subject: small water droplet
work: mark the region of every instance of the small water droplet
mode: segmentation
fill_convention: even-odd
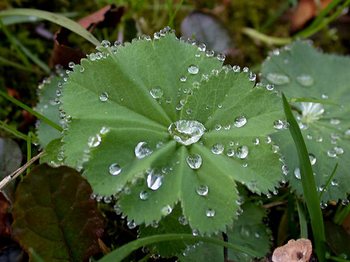
[[[198,45],[198,50],[202,52],[205,52],[206,50],[206,45],[203,43],[202,43]]]
[[[282,172],[284,175],[288,175],[289,171],[289,169],[287,165],[282,165],[281,170],[282,168]]]
[[[222,128],[223,127],[219,124],[217,124],[216,126],[215,124],[215,129],[216,131],[220,131]]]
[[[195,65],[190,65],[188,68],[188,72],[191,74],[195,75],[198,74],[199,70],[199,68]]]
[[[142,141],[137,144],[134,151],[135,155],[138,159],[141,159],[152,154],[153,151],[148,147],[147,143]]]
[[[189,145],[197,142],[201,138],[205,131],[205,127],[200,122],[192,120],[180,120],[171,124],[168,129],[169,133],[173,136],[174,140],[184,145]]]
[[[241,69],[240,70],[240,66],[236,65],[235,64],[232,68],[233,72],[238,73],[239,73]]]
[[[109,174],[115,176],[120,174],[122,170],[122,169],[118,163],[114,163],[110,165],[109,168]]]
[[[215,53],[214,52],[213,50],[207,50],[206,52],[206,56],[209,57],[213,57]]]
[[[188,165],[191,169],[199,169],[201,167],[202,163],[202,157],[198,154],[195,154],[187,156],[186,161]]]
[[[283,121],[281,120],[275,120],[273,124],[275,129],[279,130],[283,129],[285,125]]]
[[[75,63],[71,61],[71,62],[68,63],[68,67],[72,69],[74,68],[75,64]]]
[[[208,186],[204,185],[201,185],[197,187],[196,191],[198,195],[203,196],[207,196],[209,191],[209,190]]]
[[[134,220],[130,220],[132,221],[128,221],[127,224],[128,228],[131,229],[137,228],[136,227],[136,222],[135,224]]]
[[[301,175],[300,170],[299,168],[295,168],[294,170],[294,174],[295,178],[299,179],[300,180],[301,179]]]
[[[249,77],[249,81],[254,82],[256,79],[256,74],[252,72],[250,72],[249,75],[248,79]]]
[[[193,229],[192,232],[193,237],[194,236],[198,236],[199,235],[199,231],[197,229]]]
[[[142,200],[147,200],[149,197],[149,193],[146,191],[141,191],[139,195],[139,198]]]
[[[163,175],[160,173],[155,169],[151,169],[148,174],[147,177],[147,186],[152,190],[158,190],[161,186],[163,182]]]
[[[105,126],[104,126],[102,127],[101,128],[99,132],[102,136],[103,135],[107,134],[110,130],[111,129]]]
[[[101,137],[98,133],[97,135],[89,137],[88,141],[88,145],[91,149],[92,148],[99,146],[101,142]]]
[[[110,47],[111,43],[107,40],[102,40],[101,45],[102,46],[106,48]]]
[[[210,218],[214,217],[216,213],[215,210],[209,208],[209,209],[206,210],[206,215],[209,219]]]
[[[245,116],[238,116],[240,117],[236,117],[234,121],[234,126],[239,128],[242,127],[247,124],[247,120]]]
[[[327,156],[331,158],[333,158],[337,157],[337,156],[336,152],[332,149],[331,149],[327,151]]]
[[[179,216],[178,219],[179,223],[182,225],[187,225],[188,223],[188,222],[185,216],[181,215],[183,216]]]
[[[269,144],[273,141],[272,140],[270,136],[266,136],[266,143]]]
[[[163,90],[159,87],[155,87],[150,90],[150,95],[155,99],[160,99],[163,95]]]
[[[333,148],[336,154],[339,155],[343,154],[344,153],[344,149],[341,147],[337,146]]]
[[[215,144],[214,144],[211,149],[211,152],[218,155],[218,154],[222,154],[224,150],[224,145],[223,145],[219,143]]]
[[[99,97],[99,100],[102,102],[106,102],[109,98],[109,96],[107,92],[102,92]]]
[[[311,153],[309,153],[309,158],[311,165],[315,165],[317,161],[317,158],[315,157],[316,156]]]
[[[260,139],[257,137],[253,139],[253,144],[255,145],[259,145],[260,143]]]
[[[247,157],[249,153],[249,148],[246,146],[244,145],[237,148],[236,156],[241,159],[243,159],[247,158]]]
[[[297,80],[298,83],[305,87],[308,87],[314,84],[314,80],[312,76],[304,74],[297,76],[296,80]]]
[[[274,85],[270,84],[267,84],[266,86],[266,90],[270,91],[274,90]]]
[[[249,68],[247,67],[243,67],[242,71],[245,73],[248,73],[249,72]]]
[[[267,80],[272,83],[276,85],[284,85],[289,83],[290,81],[289,77],[286,75],[281,74],[277,73],[268,73],[267,76]]]
[[[334,186],[339,186],[339,184],[337,180],[336,179],[332,179],[331,181],[331,185]]]
[[[329,98],[328,95],[324,94],[322,94],[321,97],[323,99],[328,99]]]
[[[339,125],[341,121],[339,119],[333,118],[331,119],[330,120],[330,124],[333,125]]]
[[[226,54],[218,54],[217,57],[218,60],[223,62],[224,61],[225,61],[226,56],[224,55]]]
[[[166,216],[169,215],[172,211],[172,207],[169,205],[165,205],[167,206],[164,206],[161,210],[162,215]]]
[[[232,157],[236,154],[235,153],[234,149],[228,149],[226,154],[228,157]]]
[[[160,32],[155,32],[153,36],[154,36],[154,40],[157,40],[161,38],[161,36]]]
[[[187,81],[187,77],[185,76],[181,76],[180,78],[180,82],[186,82]]]

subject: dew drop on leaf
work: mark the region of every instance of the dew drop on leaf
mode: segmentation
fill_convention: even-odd
[[[284,128],[284,122],[281,120],[275,120],[273,124],[275,129],[280,130]]]
[[[212,50],[207,50],[206,52],[206,56],[209,57],[213,57],[214,55],[214,51]]]
[[[200,185],[196,190],[197,194],[201,196],[207,196],[209,191],[209,190],[208,186],[204,185]]]
[[[181,76],[180,78],[180,82],[186,82],[187,81],[187,77],[185,76]]]
[[[206,51],[206,45],[203,43],[202,43],[198,45],[198,50],[203,52]]]
[[[190,168],[193,169],[199,169],[201,167],[202,163],[202,157],[198,154],[192,154],[194,155],[190,155],[186,157],[186,161]]]
[[[268,73],[267,76],[267,80],[272,83],[276,85],[284,85],[289,83],[290,81],[289,77],[285,75],[277,73]]]
[[[102,40],[101,45],[102,46],[106,48],[110,47],[111,43],[107,40]]]
[[[331,158],[335,158],[337,156],[336,152],[332,149],[331,149],[327,151],[327,156]]]
[[[266,86],[266,90],[270,91],[274,90],[274,85],[270,84],[267,84]]]
[[[108,100],[109,96],[107,92],[102,92],[99,97],[99,100],[102,102],[106,102]]]
[[[317,158],[315,157],[316,156],[311,153],[309,153],[309,158],[311,165],[315,165],[317,161]]]
[[[226,154],[228,157],[232,157],[236,154],[235,153],[234,149],[230,148],[232,149],[228,149]]]
[[[157,190],[161,187],[163,180],[163,175],[162,175],[155,170],[156,169],[151,169],[149,173],[148,172],[147,181],[147,186],[152,190]]]
[[[336,118],[332,118],[331,120],[330,118],[330,124],[333,125],[339,125],[341,121],[340,120]]]
[[[181,225],[187,225],[188,223],[188,222],[185,216],[182,215],[178,217],[178,220]]]
[[[159,87],[155,87],[150,90],[150,95],[155,99],[160,99],[163,95],[163,90]]]
[[[194,65],[190,65],[188,68],[188,73],[195,75],[198,74],[199,70],[198,66]]]
[[[288,175],[289,171],[289,169],[287,165],[282,165],[281,170],[282,168],[282,172],[284,175]]]
[[[235,126],[239,128],[242,127],[247,124],[247,120],[245,116],[238,116],[240,117],[236,117],[234,123]]]
[[[192,229],[192,235],[194,236],[198,236],[199,235],[199,231],[196,229]]]
[[[147,200],[149,197],[149,193],[146,191],[141,191],[139,195],[139,198],[142,200]]]
[[[222,154],[224,150],[224,145],[219,143],[215,144],[214,144],[211,149],[211,152],[214,154],[218,154],[216,155],[221,154]]]
[[[92,148],[99,146],[101,142],[101,136],[98,134],[94,136],[90,136],[88,140],[88,145],[91,149]]]
[[[260,139],[257,137],[253,139],[253,144],[255,145],[259,145],[260,143]]]
[[[146,142],[142,141],[137,144],[134,150],[135,156],[139,159],[141,159],[145,157],[150,155],[153,151],[149,148]]]
[[[336,154],[339,155],[343,154],[344,153],[344,149],[341,147],[337,146],[333,148]]]
[[[238,73],[239,73],[241,69],[240,66],[236,65],[235,64],[232,68],[233,72]]]
[[[312,76],[304,74],[297,76],[296,80],[297,80],[298,83],[305,87],[308,87],[314,84],[314,80]]]
[[[298,167],[294,169],[294,175],[296,179],[301,179],[301,175],[300,170]]]
[[[161,210],[162,215],[167,216],[165,215],[169,215],[172,211],[172,207],[169,205],[165,205],[167,206],[164,206]]]
[[[249,75],[248,79],[249,77],[249,81],[254,82],[256,79],[256,74],[252,72],[250,72]]]
[[[132,220],[127,222],[127,227],[130,229],[134,229],[136,227],[136,223]]]
[[[339,184],[337,180],[336,179],[332,179],[331,181],[331,185],[334,186],[339,186]]]
[[[108,127],[104,126],[99,130],[101,131],[99,131],[101,135],[107,134],[110,130]]]
[[[109,168],[109,174],[113,176],[119,175],[121,173],[122,169],[118,163],[114,163],[110,165]]]
[[[236,156],[241,159],[243,159],[247,158],[248,154],[249,154],[249,150],[248,147],[243,145],[243,146],[238,147],[237,149]]]
[[[216,212],[214,211],[216,210],[211,209],[207,209],[206,212],[206,216],[210,218],[214,217]]]
[[[184,145],[189,145],[195,143],[201,138],[205,131],[205,127],[200,122],[193,120],[180,120],[171,124],[168,129],[169,133],[173,136],[174,140]]]
[[[223,54],[218,54],[217,57],[218,60],[223,62],[224,61],[225,61],[226,56]]]

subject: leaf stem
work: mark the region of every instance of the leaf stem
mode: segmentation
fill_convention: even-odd
[[[28,139],[27,135],[24,134],[12,127],[8,125],[4,122],[0,120],[0,128],[12,134],[18,138],[22,139],[23,140],[27,141]]]

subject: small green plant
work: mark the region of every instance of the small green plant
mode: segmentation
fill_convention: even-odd
[[[339,225],[349,212],[348,153],[350,149],[349,92],[347,88],[350,79],[348,58],[324,54],[305,42],[297,41],[281,49],[275,49],[262,65],[260,80],[249,68],[224,64],[226,56],[207,49],[205,44],[177,37],[174,31],[167,27],[151,36],[141,36],[130,43],[98,41],[90,34],[71,21],[59,16],[51,16],[51,20],[67,27],[97,45],[95,52],[82,59],[79,64],[69,63],[67,71],[59,68],[39,85],[39,102],[33,112],[40,120],[37,126],[37,139],[43,152],[39,155],[42,165],[37,167],[22,180],[17,190],[14,208],[14,233],[33,259],[75,261],[85,260],[99,251],[98,239],[102,236],[104,220],[99,211],[112,210],[130,231],[138,227],[137,238],[103,257],[99,261],[121,261],[140,247],[148,247],[144,254],[159,254],[163,257],[175,256],[182,261],[249,261],[266,256],[271,246],[271,231],[262,221],[267,215],[260,200],[279,199],[279,189],[296,192],[302,235],[314,240],[315,251],[320,261],[325,261],[328,252],[322,210],[331,202],[339,202],[335,216]],[[4,124],[5,129],[32,144],[31,135],[26,136]],[[27,109],[25,105],[1,92],[2,96],[21,107]],[[24,15],[26,10],[11,10],[4,15]],[[47,13],[29,9],[28,14],[45,17]],[[21,170],[9,175],[3,185],[20,174]],[[307,215],[302,214],[302,203],[306,203]],[[312,235],[307,232],[307,222],[311,223]],[[55,241],[46,241],[51,235]],[[48,221],[49,227],[42,220]]]

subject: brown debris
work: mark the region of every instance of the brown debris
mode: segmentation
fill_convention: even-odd
[[[294,240],[293,239],[288,241],[288,243],[283,246],[276,248],[273,253],[272,257],[272,261],[275,262],[308,262],[310,259],[312,252],[312,244],[310,240],[306,239],[302,239]]]

